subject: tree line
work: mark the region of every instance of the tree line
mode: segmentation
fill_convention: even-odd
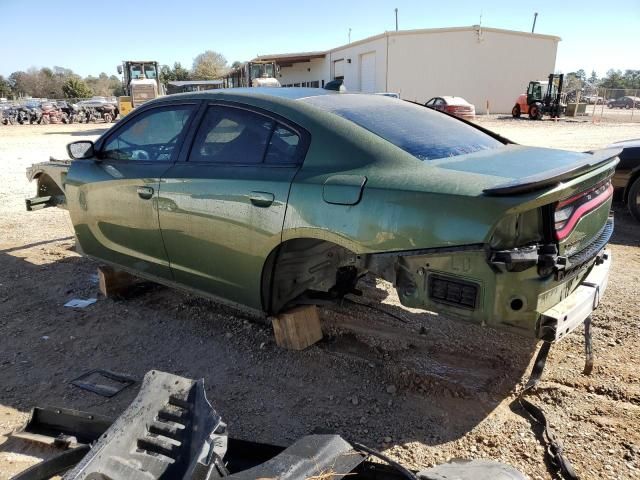
[[[628,69],[623,72],[622,70],[611,69],[607,71],[604,77],[599,78],[594,70],[588,78],[584,69],[579,70],[565,74],[564,85],[564,90],[568,92],[582,90],[586,93],[596,93],[589,91],[597,88],[616,89],[640,90],[640,70],[632,70]]]
[[[45,67],[39,69],[32,67],[25,71],[17,71],[12,73],[7,77],[0,75],[0,97],[13,99],[23,97],[47,98],[51,99],[74,98],[86,98],[94,96],[119,96],[124,94],[124,89],[120,77],[102,72],[96,77],[91,75],[82,77],[67,68],[55,66],[53,68]],[[221,54],[211,50],[207,50],[195,58],[191,69],[185,68],[179,62],[175,62],[172,67],[168,65],[162,65],[159,70],[159,80],[166,85],[169,81],[180,80],[212,80],[225,74],[229,69],[239,65],[238,61],[229,66],[225,57]]]

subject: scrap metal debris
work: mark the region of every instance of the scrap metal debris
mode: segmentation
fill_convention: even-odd
[[[112,397],[127,387],[135,383],[134,379],[111,371],[100,369],[94,369],[83,374],[70,382],[72,384],[82,389],[87,390],[105,397]]]

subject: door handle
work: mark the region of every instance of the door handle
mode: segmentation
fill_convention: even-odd
[[[249,197],[251,203],[257,206],[262,207],[269,207],[273,203],[275,198],[273,194],[268,192],[251,191]]]
[[[152,187],[142,186],[138,186],[137,189],[137,193],[140,198],[145,200],[149,199],[153,196],[154,190]]]

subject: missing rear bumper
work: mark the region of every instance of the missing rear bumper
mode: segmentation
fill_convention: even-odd
[[[538,333],[538,337],[546,341],[554,342],[560,340],[570,333],[584,322],[598,306],[607,286],[611,261],[611,252],[604,249],[598,256],[597,260],[590,273],[572,293],[566,298],[551,308],[542,313]]]

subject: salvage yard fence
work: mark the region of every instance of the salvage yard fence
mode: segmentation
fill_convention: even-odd
[[[593,123],[602,122],[619,123],[640,122],[640,89],[615,89],[597,88],[597,94],[583,97],[579,103],[586,103],[585,114],[590,116]]]

